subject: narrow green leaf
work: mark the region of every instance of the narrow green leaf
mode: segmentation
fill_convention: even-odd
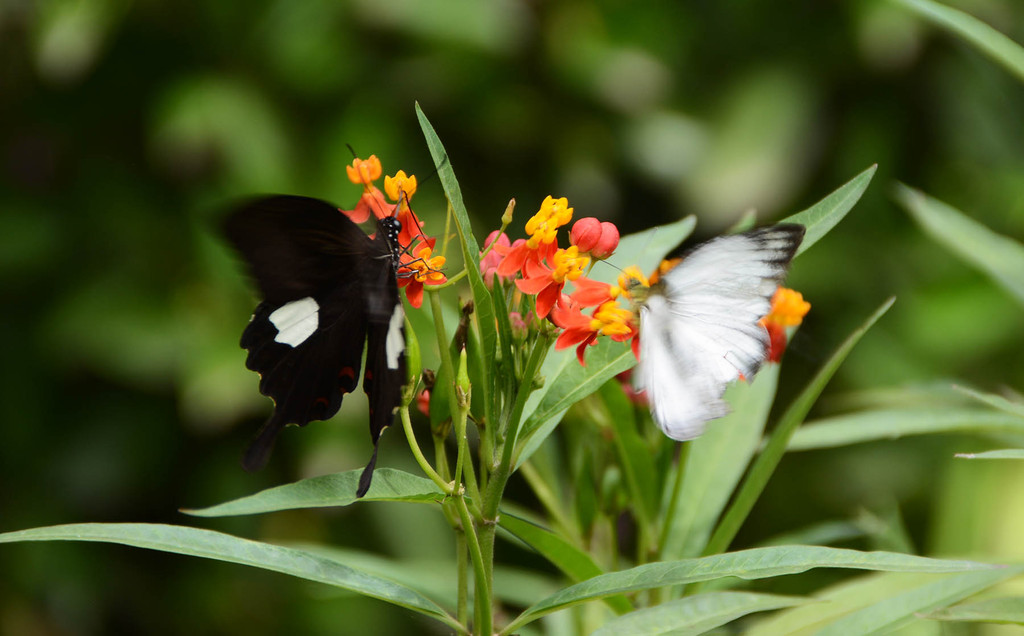
[[[300,480],[293,483],[271,488],[251,495],[206,508],[181,510],[187,514],[203,517],[217,517],[264,513],[290,509],[346,506],[358,501],[402,501],[424,503],[434,503],[441,500],[444,495],[432,481],[396,469],[380,468],[375,471],[372,485],[366,495],[358,500],[355,495],[362,469]]]
[[[72,524],[39,528],[0,534],[0,543],[65,540],[113,543],[252,566],[338,587],[395,604],[432,617],[458,630],[458,622],[433,601],[406,587],[384,579],[361,572],[345,565],[302,550],[252,541],[213,531],[172,525],[124,523],[98,524]]]
[[[865,528],[861,525],[852,521],[838,520],[828,520],[779,535],[774,536],[765,541],[760,545],[771,546],[800,544],[819,545],[830,545],[841,541],[845,541],[862,537],[866,534]]]
[[[534,524],[502,511],[499,521],[500,526],[517,537],[552,563],[572,581],[577,582],[592,578],[604,573],[587,552],[581,550],[563,538]],[[629,612],[634,608],[624,596],[611,596],[605,599],[608,605],[619,615]]]
[[[636,411],[632,403],[617,382],[606,382],[599,391],[608,410],[611,427],[615,434],[616,448],[632,497],[642,509],[637,510],[641,525],[656,518],[658,501],[660,492],[655,472],[655,465],[652,460],[653,450],[640,434],[637,425]]]
[[[525,421],[519,437],[525,441],[515,464],[516,468],[530,457],[562,418],[569,407],[598,390],[606,381],[636,365],[636,359],[627,343],[618,343],[606,338],[598,341],[596,345],[587,349],[586,366],[580,366],[573,351],[561,352],[551,351],[541,368],[546,384],[531,396],[527,411],[532,401],[534,407],[532,413]]]
[[[888,552],[861,552],[853,550],[815,546],[783,546],[751,549],[699,558],[647,564],[617,572],[604,574],[569,587],[531,606],[502,631],[503,635],[513,633],[521,626],[544,615],[569,606],[610,595],[673,585],[712,580],[729,576],[752,580],[798,573],[820,567],[909,572],[956,572],[994,569],[1002,567],[970,561],[936,559]]]
[[[891,297],[846,339],[784,413],[768,439],[764,449],[755,461],[746,479],[743,483],[732,505],[728,510],[709,541],[704,554],[712,554],[724,551],[733,539],[760,495],[786,450],[788,442],[836,371],[861,338],[892,305],[895,299]]]
[[[965,261],[989,275],[1020,301],[1024,304],[1024,244],[996,233],[952,207],[919,191],[898,183],[895,195],[897,200],[931,237]]]
[[[691,443],[686,458],[685,474],[677,500],[673,519],[667,520],[669,526],[661,554],[666,559],[696,556],[703,551],[713,528],[759,445],[775,395],[780,366],[772,364],[762,369],[751,383],[740,382],[727,389],[726,398],[734,409],[729,415],[710,423],[706,432]]]
[[[805,238],[795,254],[799,255],[819,240],[841,221],[859,200],[868,186],[877,168],[877,164],[870,167],[817,203],[809,208],[783,219],[781,223],[796,223],[802,225],[806,228]]]
[[[848,636],[858,634],[874,634],[888,631],[913,620],[919,614],[944,607],[1020,574],[1024,567],[1016,566],[981,572],[967,572],[941,578],[899,594],[890,596],[878,602],[851,613],[831,623],[815,633],[819,636]]]
[[[1005,413],[969,408],[910,408],[866,411],[820,419],[807,424],[793,435],[788,446],[790,451],[797,451],[836,447],[876,440],[896,439],[904,436],[956,432],[987,433],[1009,433],[1024,434],[1024,420]]]
[[[814,598],[821,602],[788,609],[758,622],[746,631],[749,636],[771,636],[782,634],[797,636],[816,634],[834,630],[836,625],[858,613],[863,616],[873,616],[883,622],[899,622],[903,619],[893,615],[903,613],[904,617],[911,616],[923,606],[927,612],[928,602],[943,604],[956,601],[942,598],[952,587],[963,589],[966,582],[967,594],[978,580],[956,580],[964,574],[911,573],[887,572],[854,577],[815,593]],[[998,567],[987,571],[966,573],[985,575],[980,582],[983,587],[1015,575],[1019,568]],[[854,624],[846,623],[852,634],[865,632],[856,630]]]
[[[1024,625],[1024,597],[1002,597],[958,605],[929,613],[925,617],[936,620],[1005,623],[1012,623]]]
[[[1002,450],[996,450],[978,453],[958,453],[954,457],[969,459],[1024,459],[1024,449],[1006,449]]]
[[[489,291],[484,283],[478,264],[481,251],[473,231],[464,203],[461,191],[448,154],[429,121],[417,102],[415,109],[424,136],[436,168],[438,176],[450,205],[458,234],[464,262],[474,302],[476,319],[480,330],[488,386],[494,386],[495,355],[497,340],[495,314]]]
[[[1024,81],[1024,49],[1005,35],[969,14],[929,0],[894,0],[899,4],[909,9],[938,26],[947,30],[970,43]]]
[[[1019,401],[1012,401],[1004,397],[994,394],[978,392],[968,388],[954,385],[952,389],[999,410],[1024,418],[1024,404]]]
[[[755,593],[723,591],[707,593],[670,601],[654,607],[638,610],[610,621],[601,628],[593,632],[591,636],[654,636],[668,634],[673,636],[698,635],[754,612],[765,611],[804,604],[809,600],[797,597]]]

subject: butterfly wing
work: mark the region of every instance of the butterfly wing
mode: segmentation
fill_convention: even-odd
[[[701,435],[707,421],[725,415],[729,409],[722,397],[728,384],[742,376],[750,379],[766,358],[768,334],[758,321],[770,311],[770,299],[782,281],[805,231],[802,226],[786,224],[716,238],[697,246],[685,254],[680,264],[665,274],[641,309],[641,336],[638,387],[646,390],[653,416],[666,435],[681,442]]]
[[[369,319],[365,283],[366,271],[383,272],[391,270],[389,253],[334,207],[317,199],[289,196],[277,196],[252,201],[228,217],[224,232],[244,258],[265,300],[256,310],[242,337],[241,346],[248,350],[247,367],[261,375],[260,391],[274,400],[274,412],[245,453],[242,464],[251,471],[265,464],[278,432],[288,424],[304,425],[311,421],[331,418],[340,408],[343,396],[356,388]]]

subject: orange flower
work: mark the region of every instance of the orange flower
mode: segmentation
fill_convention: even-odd
[[[447,280],[441,269],[444,265],[446,260],[444,256],[432,256],[432,247],[428,243],[417,248],[414,255],[403,254],[403,261],[399,270],[398,285],[406,288],[406,295],[411,305],[416,308],[420,307],[422,303],[424,285],[438,285],[443,283]]]
[[[551,312],[551,322],[564,329],[556,341],[556,349],[562,349],[577,344],[577,357],[581,365],[585,365],[584,356],[586,347],[595,344],[599,335],[607,336],[618,343],[633,339],[634,352],[636,354],[638,330],[635,323],[635,317],[632,311],[621,307],[614,301],[607,301],[595,310],[592,316],[587,316],[582,313],[579,305],[567,297],[563,297],[563,301],[554,307]]]
[[[364,160],[358,158],[354,159],[351,166],[347,166],[346,170],[349,180],[355,184],[361,184],[368,188],[375,180],[379,179],[382,173],[382,168],[380,160],[375,155],[371,155],[368,159]]]
[[[768,361],[773,362],[779,362],[787,346],[787,337],[786,328],[800,325],[804,316],[809,312],[810,304],[803,299],[802,294],[794,290],[781,287],[776,290],[772,300],[772,305],[769,313],[759,321],[768,331],[769,338]]]
[[[397,202],[404,198],[403,208],[408,205],[408,201],[415,194],[417,187],[417,178],[413,175],[407,176],[403,170],[399,170],[394,177],[388,176],[385,177],[385,191],[390,199]]]

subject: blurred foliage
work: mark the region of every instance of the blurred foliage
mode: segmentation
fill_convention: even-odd
[[[237,464],[240,450],[268,409],[236,343],[253,301],[239,268],[216,235],[216,223],[233,197],[259,192],[296,192],[351,205],[359,193],[343,176],[353,148],[425,178],[433,170],[412,109],[418,100],[445,142],[481,239],[514,196],[528,215],[546,194],[567,196],[580,214],[617,222],[625,233],[695,213],[701,237],[726,229],[752,207],[763,223],[807,206],[875,162],[879,167],[871,187],[849,218],[799,261],[789,280],[814,306],[788,355],[780,402],[798,389],[831,348],[888,295],[899,300],[838,373],[822,403],[836,409],[869,390],[952,380],[993,392],[1024,391],[1022,310],[1012,295],[924,234],[890,196],[894,179],[921,189],[1004,237],[1024,237],[1024,85],[982,54],[897,5],[879,0],[744,4],[427,0],[179,3],[114,0],[8,0],[0,4],[0,260],[3,345],[0,464],[0,531],[72,521],[185,522],[175,509],[214,503],[297,478],[362,466],[369,454],[363,406],[354,398],[334,422],[284,436],[269,469],[249,476]],[[380,603],[334,594],[269,573],[109,546],[7,546],[0,554],[0,633],[351,633],[416,631],[427,624]],[[739,537],[739,548],[801,526],[866,514],[906,521],[910,545],[943,553],[980,553],[1020,559],[1024,502],[1006,498],[1022,469],[999,462],[954,462],[952,453],[990,448],[973,438],[931,437],[788,455]],[[450,556],[443,519],[420,507],[376,504],[335,512],[300,512],[211,521],[203,526],[271,540],[326,541],[400,557]],[[1024,42],[1024,6],[1012,0],[959,0],[950,3]],[[427,179],[417,196],[417,213],[438,228],[445,208],[439,184]],[[411,465],[399,435],[387,435],[382,452],[384,465]]]

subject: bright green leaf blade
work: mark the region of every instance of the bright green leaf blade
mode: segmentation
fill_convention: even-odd
[[[586,366],[580,366],[572,349],[566,352],[551,352],[541,368],[541,373],[545,379],[545,385],[530,398],[535,405],[531,415],[526,419],[520,433],[520,439],[524,441],[523,448],[515,462],[516,468],[530,457],[562,418],[569,407],[598,390],[606,381],[636,365],[636,359],[627,343],[616,343],[607,338],[588,348],[586,356]]]
[[[1002,450],[996,450],[978,453],[960,453],[956,454],[956,458],[975,459],[1024,459],[1024,449],[1004,449]]]
[[[502,632],[511,633],[520,626],[551,612],[576,604],[605,596],[665,586],[712,580],[730,576],[750,580],[798,573],[821,567],[910,572],[955,572],[993,569],[999,567],[970,561],[945,560],[888,552],[861,552],[853,550],[815,546],[784,546],[759,548],[693,559],[646,564],[622,571],[604,574],[567,588],[543,600],[527,609]]]
[[[264,513],[290,509],[346,506],[358,501],[401,501],[425,503],[434,503],[443,498],[443,494],[432,481],[396,469],[380,468],[375,471],[372,485],[366,495],[360,499],[354,496],[362,470],[356,470],[311,478],[272,488],[244,497],[206,508],[181,510],[187,514],[204,517],[216,517]]]
[[[859,200],[868,186],[878,166],[873,165],[808,209],[783,219],[780,223],[796,223],[804,226],[806,230],[804,238],[796,253],[798,255],[805,251],[830,231],[834,226],[838,224]]]
[[[499,519],[500,526],[517,537],[548,560],[574,582],[590,579],[604,573],[593,560],[590,555],[552,532],[503,511]],[[623,614],[630,611],[634,608],[624,596],[612,596],[604,599],[616,613]]]
[[[960,37],[970,43],[1024,81],[1024,48],[1000,32],[974,17],[956,9],[928,0],[894,0],[899,4],[911,10],[920,16]]]
[[[591,636],[653,636],[670,634],[674,636],[694,635],[701,634],[751,613],[795,606],[809,601],[804,598],[755,593],[723,591],[707,593],[667,602],[657,606],[636,611],[612,620],[599,629],[593,632]]]
[[[627,397],[619,382],[606,382],[600,390],[600,395],[607,409],[611,428],[614,432],[614,442],[631,496],[635,503],[634,510],[638,517],[638,524],[644,527],[650,527],[650,521],[656,518],[660,491],[658,485],[655,462],[652,461],[653,450],[650,444],[640,435],[634,403]]]
[[[740,381],[728,389],[725,397],[734,409],[729,415],[710,423],[705,433],[697,439],[690,442],[682,485],[678,495],[673,517],[670,521],[660,555],[666,560],[699,555],[706,545],[714,524],[721,514],[760,443],[768,415],[775,397],[780,365],[766,365],[749,384]]]
[[[945,577],[895,595],[851,613],[833,622],[823,629],[815,633],[819,636],[848,636],[862,634],[874,634],[888,631],[913,620],[919,614],[947,606],[1020,574],[1024,567],[1016,566],[981,572],[968,572]]]
[[[1005,597],[996,598],[953,606],[927,614],[926,617],[934,620],[1007,623],[1024,624],[1024,597]]]
[[[478,265],[481,251],[473,231],[464,203],[461,191],[450,160],[444,147],[420,106],[416,104],[416,113],[429,150],[453,214],[474,303],[476,319],[480,330],[485,365],[483,370],[487,377],[488,387],[494,387],[495,352],[497,344],[497,337],[495,315],[490,292],[485,285]]]
[[[820,419],[805,425],[792,436],[788,447],[790,451],[797,451],[836,447],[876,440],[900,438],[904,436],[956,432],[985,433],[1007,433],[1024,434],[1024,420],[1008,414],[979,409],[963,408],[934,409],[930,408],[901,409],[866,411]]]
[[[897,200],[914,218],[931,237],[968,263],[988,274],[1024,304],[1024,244],[994,232],[952,207],[919,191],[898,183],[895,195]]]
[[[113,543],[240,564],[273,571],[342,588],[410,609],[435,618],[454,628],[459,624],[433,601],[410,589],[387,580],[358,571],[345,565],[301,550],[248,540],[209,530],[170,525],[125,523],[98,524],[72,524],[39,528],[0,534],[0,543],[65,540]]]
[[[727,548],[747,517],[785,452],[788,442],[834,374],[861,338],[892,305],[895,299],[891,297],[845,340],[783,414],[769,437],[764,449],[754,462],[733,503],[724,516],[708,543],[704,554],[712,554],[722,552]]]

